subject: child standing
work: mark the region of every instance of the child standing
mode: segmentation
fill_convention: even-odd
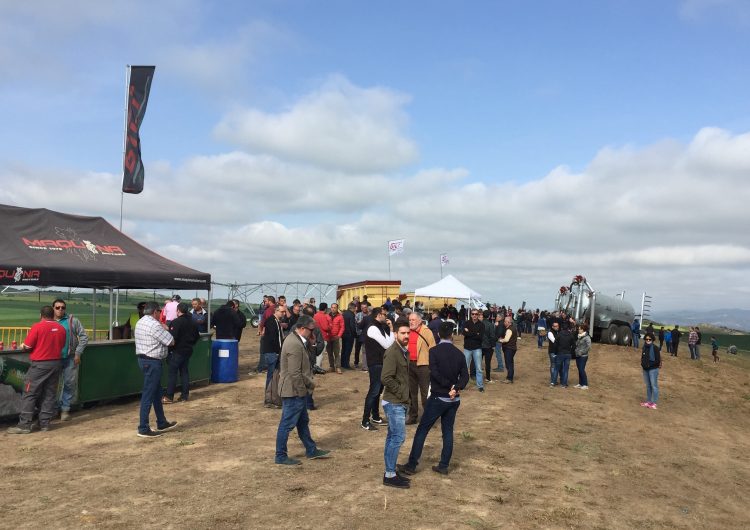
[[[718,352],[718,343],[715,337],[711,336],[711,341],[712,355],[715,363],[719,361]]]

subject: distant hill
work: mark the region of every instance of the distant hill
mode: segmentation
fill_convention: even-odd
[[[688,325],[710,324],[712,326],[743,331],[750,331],[750,310],[742,309],[718,309],[705,311],[699,310],[692,310],[670,311],[659,312],[652,315],[652,321],[659,322],[669,325],[678,324],[683,326]]]

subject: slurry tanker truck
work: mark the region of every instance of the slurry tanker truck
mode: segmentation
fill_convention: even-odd
[[[574,317],[577,322],[585,322],[589,323],[592,340],[610,344],[628,346],[632,344],[631,325],[635,317],[634,307],[620,297],[611,297],[595,291],[583,276],[577,274],[569,286],[560,287],[555,303],[555,310],[563,310],[569,315]]]

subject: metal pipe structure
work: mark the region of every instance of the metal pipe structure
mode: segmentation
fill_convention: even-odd
[[[590,314],[589,329],[593,341],[594,327],[595,318],[596,298],[596,292],[591,289],[590,297],[591,296],[590,310]]]
[[[109,288],[109,317],[108,336],[108,340],[111,341],[113,340],[113,330],[114,326],[113,317],[113,288]]]
[[[92,316],[92,340],[96,341],[96,315],[97,295],[97,291],[94,287],[92,295],[93,299],[92,308],[93,313]]]

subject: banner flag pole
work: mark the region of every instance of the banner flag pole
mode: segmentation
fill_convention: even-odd
[[[125,88],[124,92],[125,96],[124,113],[123,140],[123,161],[126,155],[127,135],[128,112],[129,88],[130,70],[130,65],[126,65]],[[124,191],[121,186],[121,193],[120,216],[119,229],[122,233],[123,223]],[[119,324],[119,319],[118,315],[119,311],[119,299],[120,291],[118,287],[116,292],[115,307],[115,321]]]

